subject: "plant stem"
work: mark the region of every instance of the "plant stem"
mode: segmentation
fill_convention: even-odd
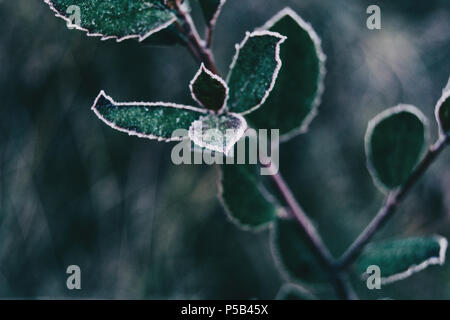
[[[420,178],[434,161],[439,154],[445,147],[449,141],[449,137],[445,135],[440,138],[436,143],[431,146],[423,159],[416,168],[405,184],[396,190],[390,192],[386,197],[384,204],[377,214],[369,224],[347,250],[338,261],[337,265],[340,270],[344,270],[356,260],[366,245],[367,245],[374,235],[386,222],[394,213],[397,207]]]
[[[183,23],[180,29],[180,25],[178,24],[180,30],[184,35],[186,38],[186,44],[189,50],[194,57],[201,62],[205,63],[206,68],[208,68],[212,73],[219,74],[215,64],[212,52],[210,48],[210,44],[208,39],[208,43],[201,39],[194,23],[189,13],[184,10],[181,5],[177,4],[176,7],[177,13],[180,19]]]
[[[343,299],[354,299],[355,296],[345,278],[336,268],[334,263],[334,259],[322,240],[312,223],[302,208],[296,200],[291,190],[280,173],[279,172],[270,176],[275,183],[288,206],[301,228],[306,235],[308,240],[312,246],[317,257],[322,264],[328,271],[332,278],[332,282],[338,296]]]
[[[208,26],[206,28],[206,33],[205,37],[206,41],[206,47],[209,49],[211,49],[213,40],[213,35],[215,26],[211,23],[212,24],[208,24]]]
[[[291,212],[300,225],[305,234],[306,234],[311,245],[314,247],[318,257],[324,266],[329,267],[333,265],[333,258],[320,237],[317,232],[314,226],[307,216],[302,208],[296,200],[290,189],[283,178],[279,172],[270,176],[275,183],[277,187],[287,204]]]

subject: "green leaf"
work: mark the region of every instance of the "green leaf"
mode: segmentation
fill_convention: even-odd
[[[199,0],[200,4],[204,17],[205,21],[210,25],[214,25],[226,0]]]
[[[153,34],[145,39],[141,43],[142,45],[151,46],[164,47],[173,46],[178,44],[183,45],[184,41],[184,36],[173,24],[158,32]]]
[[[198,102],[202,106],[211,110],[218,111],[222,109],[225,105],[226,100],[228,95],[228,87],[224,80],[210,71],[202,64],[199,70],[194,78],[190,84],[190,88],[193,99]]]
[[[142,41],[151,35],[168,27],[177,19],[169,8],[165,6],[161,0],[80,0],[76,1],[72,0],[44,0],[56,14],[56,16],[63,19],[79,30],[86,31],[88,36],[95,36],[102,37],[102,40],[111,39],[115,39],[119,42],[126,39],[136,38],[140,41]],[[68,9],[74,5],[79,6],[81,15],[81,21],[80,25],[73,25],[71,19],[72,12]]]
[[[227,108],[232,112],[244,114],[254,111],[262,105],[269,95],[275,84],[282,63],[280,59],[280,46],[285,41],[286,37],[274,32],[264,31],[258,31],[251,33],[247,33],[245,38],[241,44],[236,46],[236,54],[230,68],[230,72],[228,76],[229,96],[227,103]]]
[[[277,295],[276,300],[312,300],[315,298],[314,297],[309,291],[302,287],[296,284],[290,283],[288,283],[283,285]]]
[[[424,269],[430,265],[444,265],[447,246],[447,241],[444,237],[438,236],[432,236],[430,237],[416,237],[397,240],[392,240],[369,244],[365,249],[358,260],[356,265],[360,273],[365,277],[367,277],[366,271],[369,266],[374,265],[379,266],[381,273],[381,283],[385,284],[404,279]]]
[[[316,115],[318,106],[320,102],[324,86],[325,68],[325,56],[321,48],[320,39],[310,25],[289,8],[285,8],[265,24],[262,28],[288,36],[281,49],[281,59],[283,64],[274,88],[267,100],[258,110],[250,114],[247,118],[251,126],[257,129],[279,129],[282,141],[301,133],[306,132],[310,123]]]
[[[99,118],[109,126],[115,129],[138,137],[168,141],[174,141],[179,140],[183,137],[183,133],[178,134],[174,131],[182,129],[187,133],[192,123],[205,114],[205,110],[197,108],[169,103],[158,102],[154,103],[135,102],[127,103],[118,103],[101,91],[94,103],[92,109]]]
[[[442,96],[438,102],[436,106],[435,112],[436,118],[439,124],[440,134],[450,136],[450,88],[448,91],[444,91]]]
[[[237,114],[228,113],[226,114],[211,114],[205,115],[193,122],[189,130],[189,136],[192,141],[199,146],[215,151],[221,152],[227,155],[236,143],[244,134],[247,128],[247,124],[244,118]]]
[[[275,219],[280,208],[278,207],[270,193],[268,193],[263,183],[263,177],[260,175],[259,166],[255,164],[226,164],[221,166],[221,176],[219,190],[220,190],[219,197],[230,219],[243,229],[260,229],[266,226]]]
[[[409,105],[399,105],[383,112],[370,121],[366,133],[365,144],[367,160],[367,165],[376,185],[383,191],[387,191],[399,186],[406,182],[415,168],[420,159],[424,149],[426,137],[426,118],[417,108]]]
[[[326,281],[326,272],[315,256],[304,234],[301,230],[296,220],[292,219],[278,218],[274,226],[273,235],[273,244],[274,255],[280,266],[287,276],[293,280],[303,283],[310,283]]]

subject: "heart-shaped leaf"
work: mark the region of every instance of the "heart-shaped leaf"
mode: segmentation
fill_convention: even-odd
[[[247,33],[245,38],[241,44],[236,46],[236,54],[231,65],[227,81],[229,88],[229,97],[227,103],[228,110],[235,113],[245,114],[253,111],[260,107],[266,100],[274,86],[282,63],[280,59],[280,47],[286,38],[278,33],[267,31],[259,31],[251,33]]]
[[[205,21],[210,25],[214,25],[226,0],[199,0],[200,4],[204,17]]]
[[[366,135],[365,144],[368,167],[376,185],[383,191],[390,190],[403,184],[410,176],[420,159],[424,149],[426,137],[427,121],[425,117],[416,107],[408,105],[399,105],[383,112],[370,121],[368,127]]]
[[[218,111],[222,109],[225,105],[226,100],[228,95],[228,87],[224,80],[210,71],[202,64],[199,70],[193,80],[191,81],[190,86],[191,93],[194,100],[204,107],[211,110]]]
[[[205,115],[205,110],[197,108],[169,103],[158,102],[154,103],[137,102],[125,103],[118,103],[101,91],[94,103],[92,109],[101,120],[114,129],[133,135],[145,138],[169,141],[181,140],[183,136],[181,130],[187,133],[192,123]],[[176,134],[179,129],[180,134]]]
[[[392,240],[369,244],[362,253],[357,263],[357,267],[363,278],[367,277],[367,268],[372,265],[379,266],[381,274],[381,283],[385,284],[404,279],[415,273],[420,271],[431,265],[444,265],[447,246],[447,241],[444,237],[438,236],[430,237],[417,237],[398,240]]]
[[[295,220],[288,218],[288,219],[279,217],[274,225],[273,236],[273,253],[279,265],[290,279],[304,283],[314,283],[321,282],[326,280],[326,272],[315,256],[312,249],[308,243],[306,237]]]
[[[325,67],[325,56],[321,48],[321,41],[311,26],[307,23],[290,8],[285,8],[267,22],[263,29],[283,34],[287,39],[281,48],[281,58],[283,65],[279,74],[274,88],[267,100],[258,110],[248,115],[247,119],[252,127],[264,129],[279,129],[282,141],[301,133],[306,132],[311,121],[315,117],[324,87]]]
[[[56,16],[61,18],[77,29],[87,32],[87,36],[97,36],[102,38],[102,40],[111,39],[115,39],[119,42],[123,40],[135,38],[142,41],[151,35],[168,27],[177,19],[172,11],[160,0],[80,0],[76,1],[70,0],[44,0],[56,14]],[[72,9],[75,4],[80,10],[80,21],[79,25],[75,24],[71,21]]]
[[[439,124],[440,134],[449,136],[450,134],[450,89],[446,91],[444,91],[442,96],[439,100],[436,106],[435,112],[436,118]]]
[[[196,145],[215,151],[221,152],[225,154],[228,154],[235,144],[244,134],[247,128],[247,124],[244,118],[237,114],[228,113],[226,114],[211,114],[205,115],[193,122],[189,130],[189,137]]]
[[[219,196],[230,219],[243,229],[247,229],[257,230],[266,226],[276,218],[278,212],[281,210],[263,184],[263,178],[260,174],[260,167],[256,164],[238,164],[226,164],[221,166],[221,176],[219,188],[220,192]]]

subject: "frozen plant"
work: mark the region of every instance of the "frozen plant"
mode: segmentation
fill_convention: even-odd
[[[190,106],[164,102],[131,102],[119,103],[102,91],[95,100],[92,109],[101,120],[113,128],[139,137],[164,141],[182,140],[188,137],[172,135],[178,129],[185,129],[190,139],[200,147],[227,154],[244,135],[246,129],[279,129],[281,141],[286,141],[306,132],[309,124],[316,115],[324,87],[325,59],[319,38],[311,26],[289,8],[282,10],[263,26],[252,32],[248,32],[238,46],[226,78],[221,76],[215,64],[212,48],[215,26],[226,0],[198,0],[206,23],[206,36],[201,38],[191,17],[188,0],[78,0],[81,16],[76,26],[71,22],[74,0],[44,0],[56,14],[74,28],[103,40],[113,39],[119,42],[130,39],[151,44],[166,45],[180,44],[187,48],[199,66],[199,70],[191,82],[190,87],[194,104]],[[447,87],[438,101],[435,114],[439,127],[438,141],[427,146],[428,121],[419,109],[410,105],[398,105],[383,112],[369,122],[365,140],[367,166],[375,184],[387,196],[379,211],[367,227],[338,259],[333,257],[308,216],[298,203],[279,172],[266,177],[258,174],[258,165],[221,165],[220,198],[231,220],[245,230],[257,230],[268,226],[272,228],[273,253],[280,269],[290,281],[279,293],[278,298],[297,296],[314,298],[304,287],[315,281],[329,282],[334,289],[338,298],[347,299],[357,298],[347,279],[351,271],[367,277],[366,270],[371,266],[378,266],[381,271],[381,283],[385,284],[403,279],[431,265],[443,265],[448,240],[436,235],[372,242],[373,235],[384,225],[420,178],[448,144],[450,132],[450,88]],[[218,142],[217,137],[220,133],[228,139]],[[202,134],[205,128],[209,130],[209,134]]]

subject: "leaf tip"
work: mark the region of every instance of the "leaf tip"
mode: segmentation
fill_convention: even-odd
[[[111,102],[113,102],[111,97],[110,97],[106,94],[104,90],[101,90],[95,99],[93,104],[91,108],[91,110],[96,111],[98,103],[102,98],[107,100]]]

